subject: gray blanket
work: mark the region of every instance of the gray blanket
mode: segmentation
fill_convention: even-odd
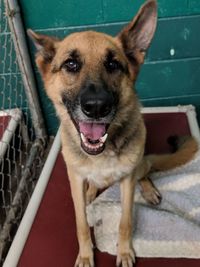
[[[177,258],[181,257],[188,258],[200,258],[200,152],[198,152],[194,160],[182,167],[167,172],[155,174],[151,177],[154,183],[161,193],[163,198],[161,204],[157,206],[152,206],[144,201],[139,191],[139,188],[136,188],[135,201],[133,216],[134,223],[133,242],[137,257],[168,257]],[[107,252],[111,254],[116,254],[117,234],[121,211],[119,185],[117,184],[104,191],[92,204],[89,205],[87,210],[89,223],[93,226],[96,240],[96,244],[99,250]]]

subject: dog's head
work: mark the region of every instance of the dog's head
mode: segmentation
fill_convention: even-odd
[[[134,113],[134,105],[137,105],[133,85],[138,73],[139,67],[143,62],[146,51],[150,43],[155,31],[157,19],[156,0],[150,0],[143,5],[131,23],[127,26],[114,38],[106,34],[90,31],[74,33],[61,40],[47,36],[38,34],[30,30],[28,32],[35,44],[38,51],[36,58],[36,62],[44,81],[46,90],[48,95],[53,102],[63,123],[68,117],[75,127],[72,126],[79,134],[82,148],[86,153],[95,155],[100,153],[104,150],[107,137],[111,127],[111,122],[114,126],[121,123],[116,120],[120,116],[128,119],[127,113]]]

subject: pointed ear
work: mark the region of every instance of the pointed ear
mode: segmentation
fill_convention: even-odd
[[[46,63],[50,63],[52,60],[56,52],[56,46],[59,41],[57,38],[44,35],[36,33],[30,29],[29,30],[28,28],[27,33],[34,43],[39,55],[42,56],[44,62]]]
[[[142,64],[144,60],[145,54],[149,46],[154,34],[156,28],[157,20],[157,5],[155,0],[148,0],[140,9],[136,16],[134,18],[121,32],[118,36],[123,47],[125,53],[131,63],[136,63]]]

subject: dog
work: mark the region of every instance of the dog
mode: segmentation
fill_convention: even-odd
[[[193,138],[187,139],[173,155],[155,156],[157,155],[144,156],[144,149],[146,138],[146,131],[140,109],[140,104],[135,91],[133,88],[141,66],[144,61],[145,55],[155,32],[157,21],[157,5],[155,0],[149,0],[143,5],[130,23],[115,37],[102,33],[91,31],[73,33],[62,40],[52,37],[36,33],[31,30],[27,32],[37,47],[36,62],[42,77],[47,94],[53,103],[61,122],[62,153],[67,166],[76,218],[77,235],[79,244],[79,253],[75,263],[76,267],[94,267],[93,247],[86,215],[86,205],[94,199],[98,190],[109,186],[116,182],[120,183],[122,213],[119,228],[116,266],[133,266],[135,260],[135,255],[132,243],[132,212],[134,192],[136,181],[140,181],[142,194],[147,201],[157,205],[162,197],[148,177],[149,173],[152,171],[169,169],[183,164],[193,157],[197,149],[197,144]]]

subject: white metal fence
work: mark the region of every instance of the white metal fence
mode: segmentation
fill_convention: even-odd
[[[5,255],[20,221],[21,217],[35,185],[43,164],[44,153],[47,142],[43,121],[39,106],[27,48],[20,16],[19,8],[16,1],[6,1],[0,0],[0,266],[2,265]]]

